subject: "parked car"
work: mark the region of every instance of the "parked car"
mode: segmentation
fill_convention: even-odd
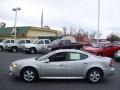
[[[80,50],[70,49],[63,49],[59,50],[53,51],[49,53],[42,56],[29,58],[25,59],[18,60],[11,63],[10,68],[10,75],[21,77],[24,81],[31,82],[37,80],[38,78],[45,79],[45,78],[48,79],[50,78],[55,79],[55,78],[62,79],[73,79],[71,78],[85,79],[85,78],[89,81],[93,83],[96,83],[100,81],[105,77],[114,75],[115,71],[115,70],[114,66],[113,61],[111,58],[105,57],[96,56],[92,54]]]
[[[3,40],[5,39],[0,39],[0,44]]]
[[[26,52],[32,53],[32,54],[40,52],[44,52],[43,49],[44,51],[43,47],[44,49],[44,45],[50,44],[52,42],[48,39],[38,39],[32,42],[32,43],[28,45],[28,44],[25,45],[24,50]]]
[[[120,50],[118,50],[115,54],[114,59],[115,57],[115,60],[120,62]]]
[[[20,39],[18,40],[14,43],[8,44],[7,46],[7,50],[15,53],[16,52],[19,50],[23,50],[23,49],[25,46],[25,44],[29,44],[33,42],[32,41],[28,39]]]
[[[109,57],[113,57],[115,53],[119,50],[120,50],[120,46],[116,46],[111,44],[111,43],[102,42],[100,43],[98,44],[100,45],[94,44],[92,46],[86,47],[83,49],[86,51],[93,54],[103,56]]]
[[[55,40],[50,44],[47,46],[48,53],[50,51],[52,51],[60,49],[78,49],[79,50],[83,48],[83,45],[79,43],[73,43],[69,40],[65,39],[57,39]]]
[[[7,39],[3,40],[0,44],[0,51],[5,50],[6,50],[7,45],[14,43],[15,43],[15,40],[13,39]]]
[[[120,41],[117,41],[113,42],[113,45],[119,45],[120,47]]]

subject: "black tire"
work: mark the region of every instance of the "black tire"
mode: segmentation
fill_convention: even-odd
[[[32,54],[35,54],[36,52],[37,51],[33,48],[30,48],[29,52]]]
[[[3,51],[3,47],[1,45],[0,47],[0,51]]]
[[[16,47],[12,47],[11,50],[13,53],[17,52],[17,48]]]
[[[99,69],[93,69],[89,70],[86,76],[86,78],[89,82],[93,83],[97,83],[101,81],[103,78],[103,74],[101,70]]]
[[[38,80],[38,75],[37,71],[33,68],[29,67],[30,68],[24,68],[21,72],[21,73],[20,77],[26,82],[32,82]]]

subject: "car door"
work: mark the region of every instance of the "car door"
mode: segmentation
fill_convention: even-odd
[[[47,63],[43,61],[43,62],[40,66],[40,73],[42,76],[55,77],[65,77],[67,73],[66,72],[66,64],[67,60],[66,62],[67,53],[65,52],[59,52],[61,53],[57,53],[49,57],[48,56],[49,62],[47,62]]]
[[[37,45],[36,46],[37,51],[40,52],[42,50],[42,46],[44,46],[44,44],[45,44],[43,40],[39,40]]]
[[[25,40],[21,40],[18,45],[18,49],[20,49],[24,48],[25,42]]]
[[[84,75],[84,71],[87,64],[88,55],[76,52],[70,52],[68,56],[69,58],[68,57],[67,67],[67,71],[68,77],[82,77],[80,76]]]

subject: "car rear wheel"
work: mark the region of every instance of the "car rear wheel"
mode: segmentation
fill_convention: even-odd
[[[30,52],[31,54],[35,54],[36,52],[37,51],[33,48],[30,48]]]
[[[87,76],[88,77],[86,77],[89,82],[93,83],[97,83],[102,80],[103,76],[102,72],[98,69],[92,69],[88,71]]]
[[[4,48],[0,46],[0,51],[4,50],[2,49]]]
[[[17,48],[16,47],[12,47],[11,51],[14,53],[17,52]]]
[[[38,75],[35,69],[31,68],[28,68],[24,69],[21,73],[21,77],[24,81],[28,82],[32,82],[37,80],[38,79]]]

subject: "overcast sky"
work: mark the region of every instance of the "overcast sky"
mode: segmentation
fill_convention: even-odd
[[[12,8],[17,7],[21,7],[21,9],[18,13],[17,26],[33,26],[40,27],[41,23],[41,13],[43,9],[44,24],[49,26],[53,29],[62,29],[63,26],[69,27],[73,27],[77,29],[82,28],[86,31],[90,32],[93,31],[97,31],[98,9],[98,0],[0,0],[1,1],[0,6],[0,22],[5,22],[6,24],[6,26],[14,26],[15,21],[14,20],[15,16],[15,12],[12,11]],[[112,32],[117,33],[119,32],[120,34],[120,0],[100,0],[100,32],[102,33],[102,37],[104,37],[107,35]]]

